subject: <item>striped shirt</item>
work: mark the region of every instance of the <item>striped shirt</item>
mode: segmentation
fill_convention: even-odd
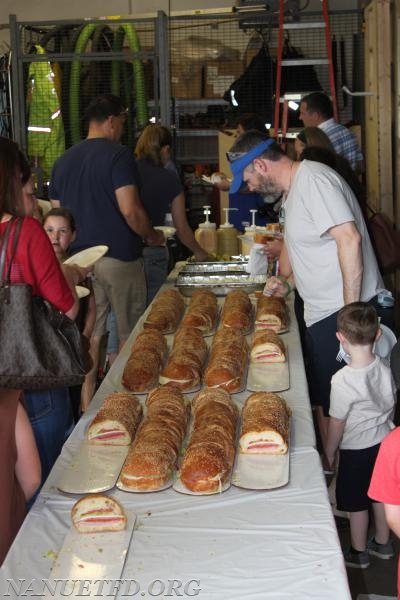
[[[356,138],[350,130],[344,126],[338,123],[332,118],[320,124],[319,126],[326,134],[329,138],[334,148],[335,152],[348,160],[354,171],[363,159],[363,155],[358,145]]]

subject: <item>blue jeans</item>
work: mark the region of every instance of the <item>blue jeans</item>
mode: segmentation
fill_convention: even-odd
[[[149,305],[167,278],[169,257],[167,248],[163,246],[164,247],[147,247],[143,248],[143,253],[144,265],[147,289],[147,306]]]
[[[25,391],[24,394],[25,405],[34,433],[40,457],[42,469],[42,485],[47,478],[53,465],[60,453],[64,443],[71,431],[74,424],[69,392],[69,388],[63,387],[48,390],[32,391]]]
[[[114,312],[111,309],[107,317],[107,329],[108,333],[107,346],[107,354],[113,354],[113,353],[117,354],[119,350],[119,340],[116,320]]]

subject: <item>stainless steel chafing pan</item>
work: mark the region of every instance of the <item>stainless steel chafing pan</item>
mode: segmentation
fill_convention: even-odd
[[[266,280],[266,275],[252,276],[244,271],[236,271],[202,272],[198,271],[194,272],[185,272],[181,271],[178,276],[175,284],[182,294],[190,296],[195,290],[202,289],[209,289],[219,296],[226,295],[231,289],[242,289],[248,293],[251,293],[264,287]]]

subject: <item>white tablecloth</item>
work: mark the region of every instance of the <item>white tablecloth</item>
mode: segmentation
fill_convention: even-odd
[[[286,487],[266,492],[254,492],[232,487],[221,495],[209,496],[192,496],[179,494],[172,489],[152,494],[128,494],[115,489],[112,494],[128,509],[136,510],[137,520],[122,579],[136,579],[144,592],[154,579],[187,581],[195,579],[200,581],[201,592],[198,597],[208,600],[287,600],[351,600],[343,560],[317,452],[313,448],[292,450],[290,458],[290,482]],[[0,588],[4,595],[7,588],[7,578],[27,580],[49,578],[54,555],[62,545],[64,537],[71,525],[70,510],[75,499],[53,494],[48,498],[42,493],[26,520],[1,571]],[[90,573],[84,572],[81,579],[90,578]]]
[[[125,508],[136,512],[137,519],[125,565],[121,578],[138,580],[141,590],[135,597],[151,598],[157,594],[157,587],[149,590],[149,584],[157,578],[168,586],[168,580],[177,579],[184,585],[191,580],[200,580],[198,596],[206,600],[350,600],[345,568],[318,454],[314,448],[315,438],[296,323],[292,313],[291,330],[284,336],[289,349],[291,389],[282,393],[293,410],[289,484],[279,489],[255,492],[233,487],[218,496],[193,496],[180,494],[171,489],[156,493],[132,494],[114,489],[111,493]],[[62,546],[65,535],[71,526],[70,510],[77,497],[60,494],[56,485],[66,465],[72,460],[82,441],[88,424],[107,394],[120,386],[120,376],[130,349],[129,340],[93,400],[90,409],[80,421],[65,446],[38,499],[24,523],[0,572],[0,594],[10,593],[10,598],[17,597],[7,583],[7,579],[24,580],[49,578],[55,554]],[[235,396],[241,403],[250,392],[243,392]],[[188,587],[188,596],[195,595],[196,583]],[[173,591],[169,596],[161,594],[156,596],[165,599],[175,596]],[[140,321],[135,331],[140,331],[142,326]],[[83,579],[91,576],[85,572]],[[118,598],[128,597],[118,593]]]

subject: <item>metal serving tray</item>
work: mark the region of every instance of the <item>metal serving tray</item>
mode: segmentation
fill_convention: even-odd
[[[226,295],[232,289],[238,288],[242,289],[248,293],[251,293],[264,287],[266,280],[266,275],[252,276],[244,271],[238,271],[234,272],[230,271],[222,271],[214,273],[210,272],[181,272],[178,276],[175,284],[180,290],[182,294],[189,296],[196,290],[201,289],[209,289],[214,292],[217,296],[221,296]]]
[[[238,272],[240,273],[245,272],[246,267],[248,263],[248,260],[235,261],[231,261],[209,262],[188,262],[182,269],[179,273],[191,273],[216,274],[230,272],[234,273]]]

